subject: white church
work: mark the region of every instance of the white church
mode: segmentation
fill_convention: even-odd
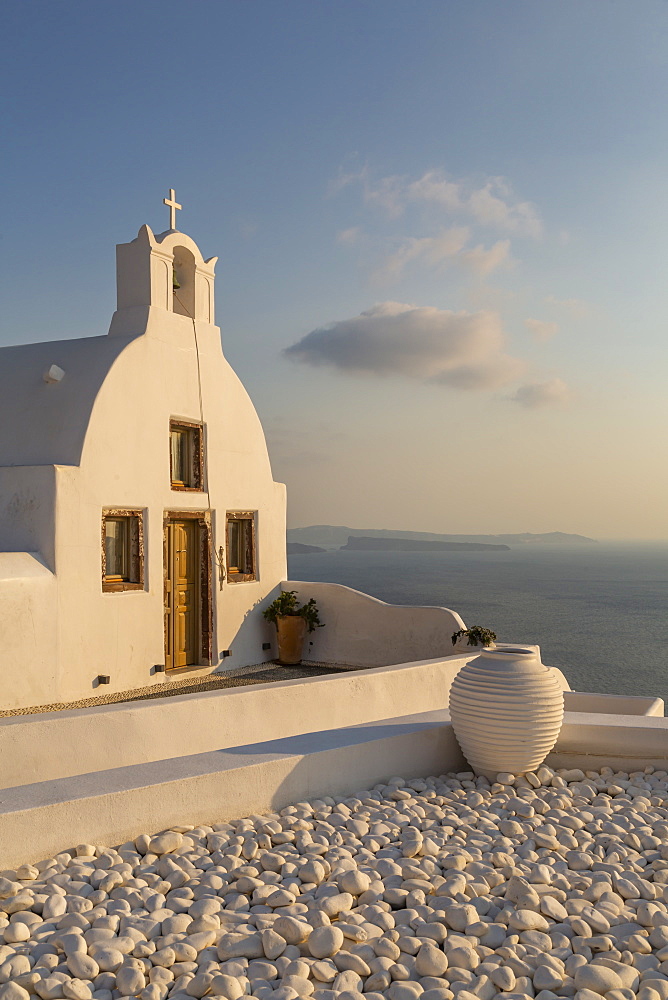
[[[274,482],[261,425],[245,390],[223,356],[219,330],[214,324],[214,265],[176,225],[174,191],[170,192],[170,229],[157,236],[144,225],[135,240],[117,247],[117,306],[108,335],[0,349],[0,679],[0,869],[5,887],[15,885],[19,866],[75,848],[77,862],[104,849],[89,845],[133,843],[141,832],[183,828],[267,812],[322,795],[347,795],[398,774],[436,775],[469,767],[464,756],[480,770],[522,775],[527,749],[556,768],[618,767],[642,776],[668,774],[668,727],[662,698],[571,691],[561,670],[541,664],[539,646],[501,644],[485,652],[451,640],[465,625],[455,612],[443,607],[392,606],[338,584],[286,581],[286,488]],[[314,632],[308,660],[337,666],[326,674],[183,693],[185,684],[167,685],[172,696],[138,701],[136,689],[272,661],[275,634],[261,612],[282,588],[297,591],[300,603],[315,597],[325,627]],[[109,694],[112,699],[67,710],[67,703]]]
[[[134,241],[117,246],[117,304],[108,335],[3,348],[0,352],[0,586],[2,709],[51,704],[140,687],[171,676],[260,663],[273,656],[265,650],[273,632],[256,609],[286,576],[285,487],[273,481],[263,431],[251,401],[224,356],[214,316],[214,258],[205,260],[193,240],[176,229],[174,191],[169,199],[171,228],[157,236],[145,224]]]

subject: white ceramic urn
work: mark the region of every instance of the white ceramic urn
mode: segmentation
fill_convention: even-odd
[[[553,671],[541,663],[539,652],[529,647],[505,646],[485,649],[478,656],[464,665],[452,682],[449,704],[453,729],[466,759],[477,774],[492,778],[499,772],[509,772],[517,776],[539,767],[556,743],[562,725],[564,709],[563,692]]]

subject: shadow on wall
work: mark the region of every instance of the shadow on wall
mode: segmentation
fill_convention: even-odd
[[[263,597],[246,610],[241,624],[232,638],[227,640],[228,646],[234,653],[238,648],[241,652],[241,657],[231,658],[223,657],[220,647],[214,654],[216,661],[212,669],[212,673],[222,673],[240,666],[249,666],[274,660],[277,655],[276,631],[273,625],[264,620],[261,613],[281,592],[281,586],[277,585]],[[257,649],[257,658],[244,652]],[[269,643],[268,649],[262,648]]]
[[[282,583],[282,590],[295,590],[301,603],[306,603],[311,597],[315,598],[324,627],[315,631],[310,637],[314,641],[308,657],[323,662],[352,664],[368,667],[384,666],[427,659],[441,658],[456,655],[451,639],[453,633],[466,627],[458,614],[446,608],[417,606],[390,605],[363,593],[338,584],[289,581]]]
[[[443,774],[450,771],[469,770],[450,724],[445,724],[438,713],[433,713],[434,718],[419,722],[386,721],[304,734],[224,750],[225,754],[253,757],[260,765],[294,756],[294,763],[283,780],[278,783],[271,797],[271,809],[280,809],[301,799],[337,795],[350,795],[370,788],[395,776],[409,778]]]
[[[307,634],[303,656],[305,660],[370,667],[390,666],[395,664],[461,655],[461,650],[454,650],[451,639],[453,633],[466,627],[459,615],[450,609],[438,607],[391,605],[356,590],[339,584],[284,581],[246,611],[241,626],[227,644],[243,651],[258,649],[257,660],[242,652],[243,660],[219,656],[214,671],[223,672],[241,664],[246,665],[270,661],[278,657],[276,628],[262,618],[262,611],[284,591],[297,591],[299,603],[306,603],[311,597],[315,598],[324,627]],[[268,642],[269,648],[261,649]]]

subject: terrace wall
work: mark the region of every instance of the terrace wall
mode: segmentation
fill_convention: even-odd
[[[447,709],[450,685],[462,665],[477,654],[473,653],[298,680],[226,689],[59,712],[0,718],[0,789],[130,765],[173,758],[308,733],[341,728],[411,714]],[[563,689],[569,686],[561,671],[556,671]]]

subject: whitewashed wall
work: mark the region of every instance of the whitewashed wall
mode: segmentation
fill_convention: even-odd
[[[298,680],[214,690],[151,700],[129,702],[58,712],[0,718],[0,788],[108,769],[109,748],[113,746],[113,766],[121,767],[297,735],[364,724],[403,715],[447,709],[451,680],[475,653],[377,668],[309,677]],[[568,681],[553,667],[560,686],[568,691]]]
[[[0,351],[0,531],[0,552],[37,552],[52,576],[24,577],[12,564],[0,581],[0,628],[5,639],[0,646],[0,708],[7,709],[78,699],[98,693],[96,675],[109,674],[111,682],[104,692],[128,689],[164,679],[153,667],[164,662],[163,613],[163,511],[211,510],[214,554],[225,541],[226,510],[257,510],[258,580],[220,585],[217,563],[212,559],[214,625],[212,669],[238,667],[267,659],[261,645],[272,636],[258,609],[285,576],[285,487],[273,481],[262,427],[245,389],[223,356],[219,328],[213,325],[213,268],[187,236],[172,232],[156,238],[145,227],[136,241],[119,248],[119,304],[109,336],[8,348]],[[103,507],[145,509],[145,590],[103,594],[101,590],[101,520]],[[205,423],[206,492],[173,492],[170,482],[169,418]],[[197,321],[166,309],[171,288],[170,255],[182,245],[197,257]],[[41,376],[54,363],[66,371],[62,382],[47,385]],[[144,283],[138,279],[137,258],[149,260]],[[229,648],[233,654],[222,662],[217,654]]]
[[[451,656],[455,653],[451,639],[453,633],[466,626],[458,614],[447,608],[391,605],[348,587],[329,583],[286,581],[281,585],[284,590],[296,591],[300,602],[305,603],[313,597],[316,601],[320,619],[324,626],[307,635],[308,646],[305,656],[311,660],[363,666],[384,666],[389,664]]]

